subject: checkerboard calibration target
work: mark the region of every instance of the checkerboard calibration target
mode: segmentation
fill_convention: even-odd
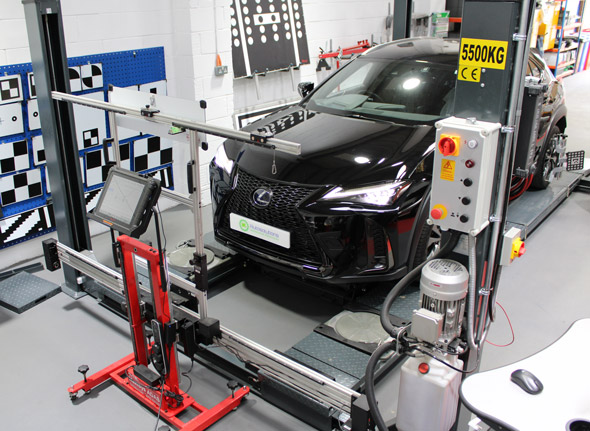
[[[134,142],[134,170],[137,172],[155,168],[173,162],[172,146],[170,142],[166,140],[161,140],[160,137],[155,136],[144,139],[139,139]]]
[[[302,0],[233,0],[231,8],[232,53],[234,72],[235,77],[250,76],[255,73],[284,69],[290,66],[298,66],[309,63],[309,54],[303,14]]]
[[[41,180],[41,174],[39,169],[26,171],[26,172],[0,178],[0,197],[2,202],[2,206],[4,206],[23,201],[39,196],[43,195]]]
[[[8,103],[17,101],[22,100],[22,92],[21,87],[20,76],[6,76],[4,77],[0,77],[0,103]]]
[[[23,170],[29,168],[28,148],[26,140],[4,143],[0,143],[0,174],[6,174],[17,171]]]

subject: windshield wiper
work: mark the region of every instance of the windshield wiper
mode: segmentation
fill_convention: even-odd
[[[374,121],[379,121],[378,119],[364,115],[356,113],[351,113],[347,115],[344,116],[355,118]]]

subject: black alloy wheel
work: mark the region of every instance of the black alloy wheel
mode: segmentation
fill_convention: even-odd
[[[539,154],[536,171],[533,178],[531,186],[536,189],[546,189],[554,178],[554,169],[558,166],[559,160],[559,155],[557,151],[557,144],[558,136],[561,132],[558,126],[553,126],[550,131],[546,140]]]

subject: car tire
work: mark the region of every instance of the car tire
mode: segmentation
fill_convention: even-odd
[[[554,167],[557,167],[559,156],[556,152],[556,143],[555,136],[561,133],[560,127],[554,125],[551,129],[543,145],[538,157],[536,171],[532,179],[531,187],[535,189],[546,189],[552,180]]]
[[[423,262],[440,248],[442,237],[443,239],[442,232],[438,226],[428,224],[425,221],[421,228],[420,236],[416,246],[416,250],[412,264],[412,268],[414,268]]]

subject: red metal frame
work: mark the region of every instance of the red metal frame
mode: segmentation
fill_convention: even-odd
[[[171,319],[168,291],[162,289],[160,274],[160,256],[158,250],[126,235],[122,235],[117,239],[121,247],[126,296],[128,301],[128,312],[133,340],[134,352],[109,366],[68,388],[70,395],[75,396],[81,389],[86,392],[110,379],[143,404],[155,412],[160,412],[160,417],[181,431],[197,431],[204,430],[238,406],[243,398],[249,393],[249,387],[242,387],[233,392],[233,394],[209,410],[198,403],[190,396],[180,390],[176,348],[172,346],[167,352],[169,369],[165,379],[163,396],[160,390],[148,388],[133,374],[133,366],[141,364],[147,366],[152,345],[147,345],[144,330],[146,320],[141,317],[140,298],[136,277],[134,256],[139,256],[148,262],[155,316],[165,326]],[[190,408],[196,410],[199,414],[187,423],[179,419],[178,415]],[[182,402],[178,402],[175,397],[169,395],[170,392],[182,396]]]
[[[359,54],[364,52],[371,48],[371,45],[368,40],[358,41],[357,45],[340,49],[340,50],[333,52],[323,52],[319,54],[318,58],[322,59],[333,58],[337,58],[337,68],[341,67],[340,66],[340,59],[350,56],[354,54]]]
[[[333,52],[325,52],[321,53],[318,57],[321,59],[332,58],[349,55],[357,53],[362,53],[369,49],[371,46],[368,40],[363,40],[365,41],[360,41],[354,46],[343,48],[341,50]]]

